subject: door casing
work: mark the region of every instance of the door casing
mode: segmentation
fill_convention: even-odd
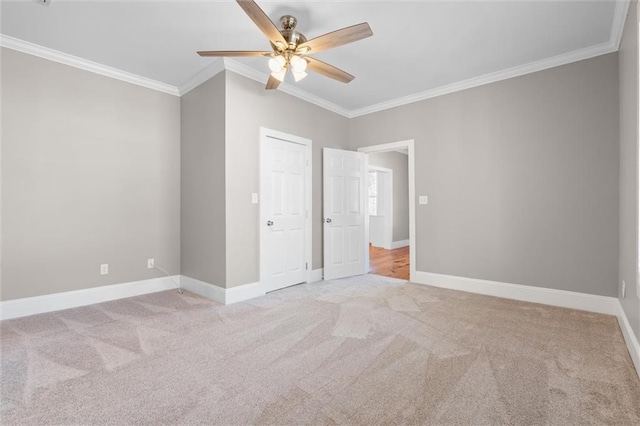
[[[312,140],[278,131],[270,129],[264,127],[260,127],[260,197],[259,201],[260,211],[259,217],[260,241],[260,281],[263,286],[266,285],[266,256],[262,255],[267,251],[265,233],[267,230],[262,225],[267,219],[267,215],[266,206],[263,202],[262,195],[266,193],[265,188],[266,183],[262,176],[264,170],[263,163],[263,155],[267,141],[270,138],[306,146],[306,159],[307,165],[305,169],[304,183],[305,191],[305,242],[306,282],[311,282],[312,266]]]
[[[416,275],[416,236],[415,232],[416,228],[416,214],[415,209],[417,200],[415,192],[415,162],[414,139],[363,147],[357,149],[358,152],[369,153],[388,152],[406,148],[408,152],[408,178],[409,200],[409,223],[410,245],[410,282]],[[369,237],[369,227],[364,228],[366,233],[365,244],[368,248]]]

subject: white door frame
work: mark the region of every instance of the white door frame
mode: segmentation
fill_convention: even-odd
[[[416,275],[416,252],[415,221],[415,206],[416,202],[415,187],[415,162],[414,139],[370,146],[358,148],[357,151],[369,154],[370,153],[388,152],[406,148],[408,151],[408,178],[409,200],[409,223],[410,245],[410,282]],[[365,240],[368,252],[369,232],[368,226],[365,228],[366,236]]]
[[[305,197],[305,238],[306,244],[305,251],[306,273],[306,282],[312,282],[312,213],[312,140],[270,129],[264,127],[260,127],[260,195],[265,194],[264,179],[262,179],[264,146],[269,138],[302,145],[306,147],[306,164],[304,177]],[[260,199],[259,205],[260,209],[259,219],[260,239],[260,282],[263,288],[265,284],[266,258],[263,254],[266,250],[265,245],[266,240],[265,235],[266,229],[262,225],[267,219],[265,206]]]
[[[387,237],[384,238],[383,248],[388,249],[392,249],[393,241],[393,170],[388,168],[380,167],[369,164],[368,171],[374,171],[381,172],[385,175],[383,185],[385,188],[383,191],[383,197],[382,197],[385,210],[384,224]],[[369,235],[371,232],[371,219],[370,217],[369,230]]]

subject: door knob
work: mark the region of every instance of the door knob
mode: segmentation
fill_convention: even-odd
[[[332,221],[332,219],[330,218],[326,218],[324,221],[327,223],[331,223]]]
[[[273,225],[273,221],[269,220],[267,222],[267,226],[271,226]]]

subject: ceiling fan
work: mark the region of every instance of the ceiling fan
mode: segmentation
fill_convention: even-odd
[[[353,80],[354,76],[338,68],[307,55],[357,41],[373,35],[371,28],[366,22],[355,25],[331,32],[309,40],[301,33],[296,30],[297,21],[295,17],[287,15],[281,17],[280,22],[282,29],[278,29],[262,9],[252,0],[236,0],[245,12],[268,38],[272,47],[273,51],[197,51],[198,55],[205,57],[250,57],[263,56],[271,58],[268,63],[271,73],[266,85],[266,89],[276,89],[283,80],[288,69],[292,71],[295,81],[299,81],[307,76],[305,70],[311,70],[338,81],[348,83]]]

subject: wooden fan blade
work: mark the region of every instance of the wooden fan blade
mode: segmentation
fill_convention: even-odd
[[[246,57],[265,56],[269,56],[273,54],[273,52],[259,51],[198,51],[197,54],[203,57]]]
[[[250,18],[268,38],[272,43],[278,45],[279,42],[283,48],[286,48],[288,44],[287,42],[280,32],[277,27],[260,7],[252,0],[237,0],[237,2],[240,6]]]
[[[374,35],[368,23],[363,23],[348,27],[328,33],[312,39],[298,46],[297,50],[305,53],[306,48],[311,52],[316,52],[332,48],[357,41]]]
[[[325,76],[341,82],[348,83],[354,79],[354,76],[338,68],[314,58],[306,56],[304,58],[308,63],[307,69],[317,72]]]
[[[269,74],[269,78],[266,84],[265,89],[268,90],[272,90],[277,88],[281,82],[277,79],[270,75]]]

